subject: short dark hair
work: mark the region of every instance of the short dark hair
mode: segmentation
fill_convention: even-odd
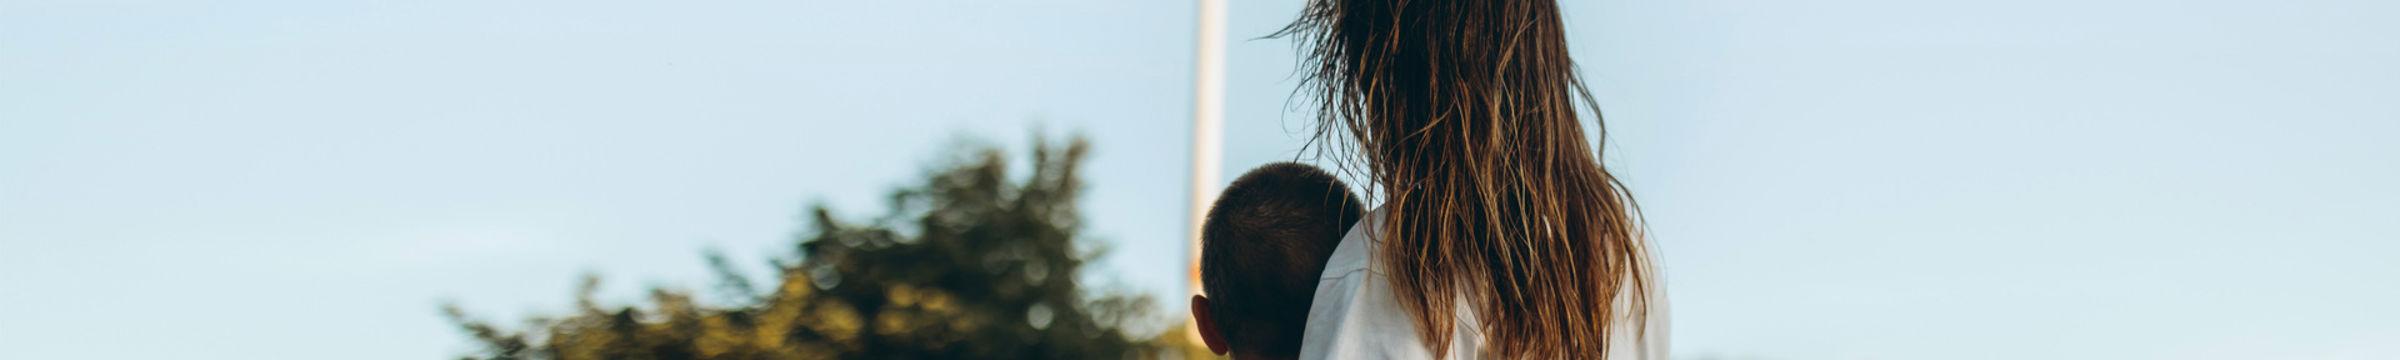
[[[1202,229],[1201,278],[1215,325],[1229,347],[1240,352],[1270,356],[1297,355],[1314,291],[1327,260],[1349,228],[1363,216],[1363,206],[1343,182],[1325,171],[1303,164],[1286,162],[1271,164],[1251,170],[1233,182],[1211,206]]]

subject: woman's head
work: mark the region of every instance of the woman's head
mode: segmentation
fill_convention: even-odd
[[[1320,101],[1319,144],[1357,156],[1350,169],[1371,176],[1386,215],[1384,244],[1376,255],[1427,343],[1446,347],[1454,319],[1451,310],[1462,301],[1480,318],[1488,352],[1510,358],[1599,358],[1619,322],[1638,323],[1645,314],[1650,271],[1634,203],[1600,162],[1596,147],[1585,137],[1579,116],[1594,103],[1574,71],[1556,2],[1546,0],[1317,0],[1282,34],[1299,35],[1311,59],[1308,92]]]

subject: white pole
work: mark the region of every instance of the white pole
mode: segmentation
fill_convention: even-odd
[[[1192,294],[1200,294],[1202,290],[1199,274],[1200,233],[1207,209],[1211,206],[1217,194],[1222,163],[1222,111],[1224,94],[1226,5],[1225,0],[1198,0],[1197,39],[1194,100],[1190,207],[1188,215],[1189,269],[1188,285]]]

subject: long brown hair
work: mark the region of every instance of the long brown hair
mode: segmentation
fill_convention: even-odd
[[[1374,182],[1385,217],[1376,261],[1433,354],[1446,354],[1460,301],[1477,317],[1487,355],[1503,357],[1602,359],[1613,336],[1629,329],[1638,340],[1648,313],[1653,275],[1636,206],[1619,181],[1601,165],[1596,143],[1587,143],[1578,115],[1587,108],[1597,123],[1598,109],[1570,59],[1557,3],[1551,0],[1314,0],[1299,20],[1277,34],[1298,35],[1308,59],[1305,92],[1320,102],[1317,139],[1349,155]]]

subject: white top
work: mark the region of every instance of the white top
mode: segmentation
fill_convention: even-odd
[[[1385,274],[1379,271],[1370,271],[1375,247],[1381,243],[1382,237],[1375,234],[1383,219],[1384,212],[1379,209],[1370,212],[1349,230],[1330,257],[1315,292],[1307,319],[1300,359],[1430,359],[1434,357],[1416,333],[1411,316],[1398,304]],[[1612,331],[1608,359],[1613,360],[1668,360],[1667,306],[1661,285],[1650,290],[1650,314],[1644,324],[1648,336],[1637,343],[1633,331]],[[1484,342],[1472,313],[1462,301],[1458,308],[1446,359],[1479,359]],[[1621,317],[1617,326],[1628,327],[1631,316]]]

